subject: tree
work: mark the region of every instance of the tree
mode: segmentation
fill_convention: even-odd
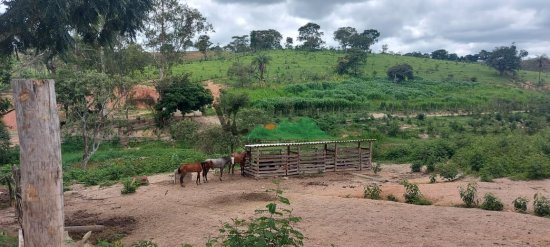
[[[76,37],[81,37],[84,43],[102,46],[107,46],[113,43],[118,36],[135,37],[136,32],[143,28],[143,22],[146,18],[147,14],[152,8],[152,0],[121,1],[115,0],[80,1],[59,0],[54,3],[48,0],[8,0],[3,2],[7,8],[5,12],[0,15],[0,54],[22,53],[32,51],[34,55],[41,58],[51,72],[55,72],[55,68],[51,62],[56,55],[66,53],[74,43]]]
[[[249,40],[248,35],[245,35],[241,36],[234,36],[232,37],[233,41],[228,44],[230,45],[228,45],[233,52],[238,53],[245,52],[248,50],[249,44]]]
[[[350,49],[346,55],[346,56],[339,58],[337,63],[336,72],[339,74],[349,74],[357,76],[360,73],[359,68],[365,64],[367,59],[367,55],[364,51],[357,49]]]
[[[99,148],[102,141],[109,134],[110,128],[106,128],[109,122],[121,96],[116,94],[116,89],[124,79],[110,77],[106,74],[93,71],[82,71],[71,66],[61,67],[56,76],[56,86],[57,102],[64,107],[67,121],[65,130],[74,131],[81,136],[84,147],[82,161],[82,166],[85,167],[91,158]]]
[[[404,64],[399,64],[391,67],[387,70],[387,74],[389,79],[394,81],[395,82],[400,82],[404,80],[410,80],[414,79],[413,72],[413,68],[409,64],[403,63]]]
[[[289,37],[287,37],[286,40],[285,45],[285,49],[293,49],[293,38]]]
[[[497,70],[501,76],[506,72],[509,72],[515,75],[516,71],[521,67],[521,59],[529,54],[524,50],[518,51],[514,43],[508,47],[505,46],[497,47],[491,52],[486,61],[487,65]]]
[[[380,34],[377,30],[373,29],[367,29],[369,30],[364,30],[363,33],[359,34],[352,35],[350,38],[350,46],[355,49],[359,49],[366,52],[369,52],[370,46],[378,41],[378,36],[379,38]]]
[[[235,62],[228,68],[227,75],[228,75],[230,79],[237,80],[242,88],[246,85],[250,84],[252,81],[252,77],[253,75],[255,70],[253,65],[246,65],[241,63]]]
[[[347,50],[347,48],[351,43],[351,38],[355,35],[357,35],[357,31],[355,28],[351,27],[339,27],[334,33],[334,40],[338,41],[343,50]]]
[[[249,99],[247,95],[243,93],[237,94],[222,92],[219,103],[213,104],[223,129],[225,133],[230,133],[231,137],[231,152],[233,152],[238,140],[239,130],[237,124],[237,115],[239,111],[249,103]]]
[[[270,61],[271,59],[272,58],[264,54],[257,55],[259,56],[254,57],[251,64],[257,67],[258,68],[259,76],[259,80],[262,81],[264,80],[264,74],[267,67],[267,65]]]
[[[183,52],[194,43],[192,41],[196,34],[202,33],[206,33],[213,30],[212,26],[198,10],[181,3],[177,0],[153,0],[155,9],[150,13],[145,31],[145,35],[147,39],[146,46],[154,49],[159,55],[158,61],[159,65],[160,79],[164,78],[164,72],[170,65],[173,61],[168,59],[170,54]]]
[[[210,41],[210,37],[207,35],[200,35],[198,39],[196,43],[195,42],[195,47],[202,53],[205,60],[207,59],[207,52],[209,48],[213,43]]]
[[[261,50],[278,49],[282,48],[280,44],[282,39],[282,35],[277,31],[273,29],[267,30],[255,30],[251,31],[250,36],[250,47],[255,51]]]
[[[155,120],[158,126],[161,127],[167,126],[171,118],[172,114],[178,110],[183,114],[188,113],[192,111],[201,109],[202,107],[211,103],[213,99],[211,93],[200,84],[189,81],[189,75],[184,75],[182,76],[168,77],[159,82],[157,86],[157,90],[159,93],[160,98],[158,102],[155,106]]]
[[[485,50],[481,50],[478,54],[479,60],[485,61],[489,58],[490,54],[491,53]]]
[[[383,44],[382,47],[382,54],[386,54],[388,50],[388,44]]]
[[[431,58],[433,59],[444,60],[448,60],[449,56],[448,51],[447,51],[444,49],[438,49],[440,50],[436,50],[431,53]]]
[[[299,32],[298,41],[304,42],[301,47],[304,49],[312,51],[312,50],[316,50],[321,48],[321,46],[325,43],[321,38],[321,37],[324,33],[319,31],[321,27],[317,24],[313,23],[310,22],[303,26],[298,29]]]

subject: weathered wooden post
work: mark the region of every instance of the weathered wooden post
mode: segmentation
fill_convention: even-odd
[[[60,131],[58,115],[56,107],[56,98],[53,80],[31,80],[18,79],[12,80],[13,96],[16,111],[17,127],[20,145],[20,163],[22,207],[22,223],[24,243],[25,247],[44,246],[63,246],[64,217],[63,213],[63,191],[60,142]]]

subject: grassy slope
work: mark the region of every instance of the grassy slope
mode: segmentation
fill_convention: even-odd
[[[373,77],[373,72],[379,77],[385,77],[385,73],[388,67],[401,63],[408,63],[413,67],[416,76],[430,80],[445,80],[451,77],[455,80],[468,81],[473,77],[483,83],[511,82],[509,78],[499,76],[495,70],[487,66],[479,64],[456,62],[383,54],[370,54],[364,69],[367,77]],[[340,52],[328,51],[310,52],[279,50],[266,52],[272,59],[268,67],[267,78],[268,82],[290,83],[306,81],[310,81],[312,76],[326,80],[340,80],[347,77],[334,74],[334,68],[337,58],[344,55]],[[241,55],[237,56],[226,54],[218,58],[206,61],[193,61],[189,63],[177,65],[173,69],[174,74],[187,73],[192,73],[192,78],[199,81],[216,78],[218,82],[225,83],[229,81],[226,74],[228,68],[234,61],[249,64],[254,54]],[[530,71],[518,71],[521,81],[537,82],[538,78],[538,73]],[[544,73],[542,79],[546,82],[550,82],[550,73]]]

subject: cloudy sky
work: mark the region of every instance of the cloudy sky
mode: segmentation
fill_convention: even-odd
[[[215,31],[211,36],[215,44],[224,45],[231,41],[231,36],[248,34],[252,30],[276,29],[285,37],[297,37],[299,27],[309,22],[315,22],[321,26],[327,46],[335,46],[339,45],[333,40],[333,33],[338,27],[349,26],[354,27],[359,31],[366,29],[378,29],[382,35],[379,41],[372,49],[379,52],[383,43],[388,45],[390,51],[404,53],[414,51],[430,52],[441,48],[463,55],[477,52],[482,49],[491,50],[496,46],[509,45],[514,41],[520,49],[526,49],[531,55],[550,54],[550,1],[545,0],[389,0],[219,0],[187,0],[188,5],[198,9],[213,24]]]

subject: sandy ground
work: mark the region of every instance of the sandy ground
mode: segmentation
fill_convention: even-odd
[[[474,179],[427,184],[428,175],[409,173],[406,165],[383,166],[381,174],[373,175],[371,171],[328,173],[322,176],[300,178],[296,177],[281,180],[281,187],[291,202],[294,214],[304,219],[296,226],[306,235],[305,246],[406,246],[550,246],[550,219],[512,212],[511,203],[516,196],[527,196],[530,200],[536,191],[550,197],[550,180],[536,181],[515,181],[500,179],[492,183],[479,183],[481,193],[489,191],[501,198],[506,206],[504,212],[495,212],[451,206],[461,203],[457,188]],[[209,173],[209,182],[198,186],[190,182],[183,188],[174,184],[170,174],[161,174],[149,177],[150,185],[139,188],[135,194],[120,195],[121,184],[106,188],[74,186],[73,191],[65,192],[66,218],[75,218],[84,214],[94,215],[103,220],[115,217],[132,217],[137,221],[123,242],[130,243],[144,239],[151,239],[161,246],[180,246],[183,242],[202,247],[210,236],[216,236],[218,227],[234,218],[246,218],[254,215],[254,210],[264,207],[273,197],[264,191],[274,187],[270,179],[257,180],[238,176],[224,175],[224,181],[219,181],[216,175]],[[393,202],[361,199],[364,186],[373,183],[381,184],[384,196],[391,192],[402,201],[403,186],[397,184],[403,177],[418,183],[423,194],[434,201],[434,206],[419,206]],[[0,228],[9,227],[11,218],[12,210],[0,210]]]

